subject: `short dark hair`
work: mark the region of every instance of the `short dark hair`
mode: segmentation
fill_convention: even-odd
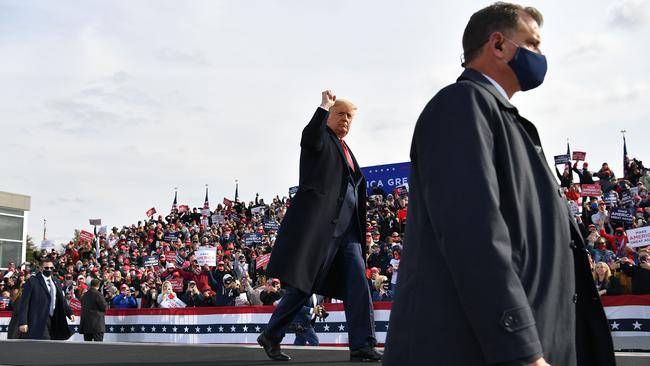
[[[48,257],[43,257],[45,258],[40,259],[40,263],[42,267],[44,263],[50,263],[54,264],[53,260],[52,259]]]
[[[472,15],[464,31],[462,40],[464,60],[463,66],[475,59],[480,53],[482,47],[493,32],[501,32],[506,34],[510,34],[518,28],[519,22],[519,16],[521,12],[528,13],[538,24],[541,27],[543,23],[543,16],[535,7],[526,7],[516,4],[501,2],[497,2],[478,11]]]
[[[92,279],[90,283],[90,286],[93,287],[99,287],[100,281],[97,279]]]

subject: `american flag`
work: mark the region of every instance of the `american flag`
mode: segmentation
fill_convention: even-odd
[[[175,194],[171,209],[172,212],[176,209],[178,208],[177,201],[177,192],[176,190]]]
[[[627,150],[626,143],[625,135],[623,135],[624,144],[623,149],[623,161],[624,173],[624,177],[626,177],[628,173],[628,169],[629,161],[628,154]]]
[[[206,186],[206,190],[204,204],[203,208],[208,210],[210,209],[208,197],[208,189]]]

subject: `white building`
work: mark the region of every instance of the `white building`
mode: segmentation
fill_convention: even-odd
[[[0,192],[0,269],[6,269],[9,262],[14,262],[18,266],[26,260],[26,247],[27,225],[28,212],[30,209],[31,197],[24,195],[5,192]]]

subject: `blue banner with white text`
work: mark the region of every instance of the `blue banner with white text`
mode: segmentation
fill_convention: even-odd
[[[367,185],[367,191],[368,195],[373,195],[373,189],[378,188],[382,190],[384,195],[393,193],[394,189],[399,186],[408,185],[408,180],[410,173],[410,162],[404,162],[400,163],[388,164],[364,167],[360,167],[366,179]]]

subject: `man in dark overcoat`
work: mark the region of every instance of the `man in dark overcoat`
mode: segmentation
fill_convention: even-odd
[[[31,339],[66,340],[72,335],[65,317],[74,322],[75,317],[64,296],[60,283],[53,274],[54,266],[51,259],[46,258],[41,261],[42,270],[28,279],[24,285],[22,296],[20,301],[19,322],[19,331],[24,334],[23,338]]]
[[[273,314],[265,330],[258,339],[270,358],[277,360],[289,360],[288,356],[281,352],[279,345],[285,334],[285,330],[312,292],[344,300],[351,360],[380,360],[382,355],[375,349],[374,320],[371,298],[365,277],[364,249],[361,245],[365,228],[366,183],[354,156],[343,139],[348,133],[357,108],[350,101],[338,100],[329,90],[322,93],[322,103],[302,132],[299,188],[292,200],[280,228],[266,272],[268,276],[279,278],[285,286],[286,292]]]
[[[107,306],[105,298],[99,291],[100,281],[96,279],[92,279],[88,291],[81,297],[81,306],[82,306],[80,322],[80,333],[84,335],[84,341],[91,341],[102,342],[104,337],[105,329],[105,313]]]
[[[387,335],[385,365],[413,365],[428,359],[439,365],[615,365],[609,327],[591,276],[585,244],[545,158],[535,126],[520,115],[509,99],[515,92],[528,90],[542,84],[546,70],[546,58],[541,54],[539,29],[543,18],[536,9],[503,3],[497,3],[474,14],[466,27],[463,42],[466,69],[456,83],[444,88],[428,103],[416,124],[411,150],[410,208],[400,272]],[[470,225],[463,219],[469,207],[480,209],[480,213]],[[447,175],[457,179],[440,179],[441,166]]]

